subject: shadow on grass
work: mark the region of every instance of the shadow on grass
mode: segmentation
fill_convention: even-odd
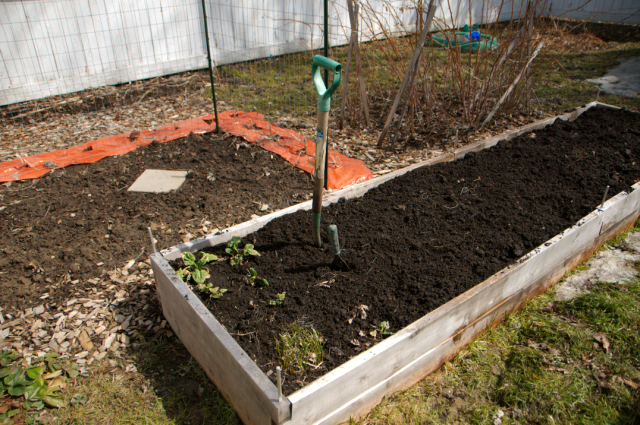
[[[78,379],[75,385],[68,389],[67,396],[70,400],[81,393],[87,402],[83,404],[70,405],[56,412],[51,411],[45,420],[63,424],[177,424],[200,425],[208,424],[221,425],[242,424],[232,406],[226,402],[198,364],[176,337],[164,338],[149,339],[138,349],[127,352],[127,359],[107,360],[84,376]],[[137,371],[126,371],[134,365]]]
[[[241,422],[232,406],[226,402],[204,371],[179,340],[175,337],[150,340],[144,345],[137,356],[140,371],[153,386],[154,391],[162,400],[167,416],[173,418],[176,423],[199,424],[240,424]]]

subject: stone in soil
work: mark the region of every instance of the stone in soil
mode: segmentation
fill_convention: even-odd
[[[589,286],[601,282],[624,284],[636,278],[638,269],[632,265],[640,261],[640,233],[629,233],[625,240],[616,246],[609,246],[605,249],[594,254],[586,263],[587,268],[568,277],[558,284],[555,297],[556,301],[568,301],[582,295],[589,293]]]

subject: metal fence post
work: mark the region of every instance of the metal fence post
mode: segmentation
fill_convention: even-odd
[[[217,106],[212,68],[212,61],[211,57],[209,37],[207,19],[206,9],[205,4],[205,0],[202,0],[202,5],[204,24],[207,53],[208,66],[211,86],[212,92],[212,99],[214,108],[214,112],[216,125],[216,132],[220,131],[218,119]]]
[[[323,4],[324,6],[324,56],[328,58],[329,56],[329,37],[328,14],[328,0],[324,0]],[[329,146],[329,142],[328,127],[327,129],[326,146],[325,169],[324,182],[325,190],[328,190],[328,172]],[[324,78],[326,87],[330,86],[328,79],[328,71],[326,68],[324,71]]]

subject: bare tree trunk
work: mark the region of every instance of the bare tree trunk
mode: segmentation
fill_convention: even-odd
[[[344,122],[345,110],[347,102],[348,92],[348,87],[350,68],[352,57],[352,53],[354,41],[353,36],[353,29],[352,31],[351,40],[349,45],[347,62],[345,71],[342,91],[341,108],[338,124],[339,129],[342,130],[344,126]]]
[[[484,127],[491,119],[510,94],[520,81],[521,79],[526,73],[530,65],[544,45],[544,42],[540,42],[533,54],[529,59],[526,65],[522,71],[518,75],[514,81],[509,87],[505,93],[501,98],[494,108],[485,119],[480,127]]]
[[[363,67],[362,67],[358,36],[358,24],[359,6],[357,2],[354,9],[352,0],[347,0],[347,4],[348,8],[352,31],[351,38],[353,44],[356,61],[356,69],[358,77],[359,90],[360,94],[360,99],[363,109],[365,119],[365,123],[368,128],[370,125],[370,120],[368,102],[368,97],[366,91],[366,87]]]
[[[415,76],[419,59],[422,54],[426,38],[434,15],[437,8],[434,4],[434,0],[431,0],[430,2],[428,15],[421,35],[415,50],[411,61],[406,71],[405,76],[402,82],[401,87],[397,94],[377,144],[378,149],[382,147],[385,138],[388,132],[396,111],[399,105],[400,101],[410,79],[412,80],[412,87],[409,89],[412,90]]]

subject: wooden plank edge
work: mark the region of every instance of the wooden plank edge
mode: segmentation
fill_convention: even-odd
[[[209,364],[206,374],[215,376],[214,383],[232,395],[227,399],[238,411],[255,410],[254,404],[259,404],[261,409],[266,412],[274,423],[282,423],[290,418],[290,402],[285,396],[282,402],[278,402],[278,391],[274,385],[199,299],[175,273],[166,260],[159,254],[152,254],[150,258],[156,281],[159,298],[164,313],[175,332],[189,351],[201,364]],[[253,394],[253,402],[246,405],[238,405],[244,393]],[[203,361],[207,351],[218,351],[220,358]],[[205,338],[209,346],[205,347],[199,345]],[[195,337],[196,344],[191,344],[190,336]],[[236,386],[238,380],[242,385],[240,389]],[[195,335],[200,332],[206,333],[206,335]],[[192,328],[199,328],[199,332],[195,332]],[[185,327],[183,322],[191,325]],[[262,423],[250,421],[246,423]]]
[[[411,387],[452,359],[465,347],[488,329],[498,326],[506,315],[517,312],[530,300],[543,293],[562,279],[566,273],[588,258],[595,251],[608,240],[614,237],[619,233],[631,228],[640,217],[640,210],[632,214],[599,236],[584,252],[580,252],[560,262],[544,276],[492,308],[479,318],[457,332],[449,338],[410,363],[385,380],[363,392],[361,397],[350,401],[315,423],[318,424],[336,424],[352,419],[357,420],[362,419],[367,413],[381,402],[384,397]],[[291,425],[298,422],[291,421]]]
[[[506,141],[530,131],[540,129],[552,124],[558,119],[569,120],[574,120],[583,113],[594,106],[610,107],[616,109],[620,108],[596,102],[592,102],[574,111],[557,116],[543,119],[527,125],[489,138],[427,160],[403,168],[379,177],[338,190],[327,193],[323,198],[323,205],[326,206],[334,203],[343,198],[350,199],[364,195],[369,190],[397,177],[419,168],[443,162],[448,162],[463,158],[468,152],[476,152],[495,145],[501,141]],[[312,201],[306,201],[220,231],[161,251],[162,255],[168,260],[174,260],[180,257],[182,252],[195,252],[205,248],[228,242],[234,236],[242,237],[258,230],[276,218],[303,210],[311,210]]]

